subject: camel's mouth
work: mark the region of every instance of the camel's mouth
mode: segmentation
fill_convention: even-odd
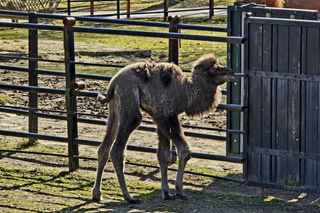
[[[217,73],[216,71],[215,75],[220,76],[221,76],[224,81],[229,82],[235,80],[235,75],[233,71],[229,68],[228,67],[225,67],[221,68]]]

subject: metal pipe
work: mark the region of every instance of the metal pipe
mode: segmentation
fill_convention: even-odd
[[[181,126],[185,128],[196,129],[212,131],[227,132],[242,134],[245,134],[245,131],[241,130],[229,129],[216,128],[212,127],[201,126],[189,125],[184,124]],[[29,110],[31,110],[27,107],[11,106],[0,105],[0,110],[1,112],[14,113],[18,114],[27,115]],[[37,112],[36,113],[42,117],[55,119],[59,119],[66,120],[66,117],[61,115],[50,114],[44,113],[39,113],[39,111],[61,113],[66,114],[66,111],[54,110],[43,109],[39,109],[33,108],[35,109],[31,109]],[[76,113],[79,115],[89,116],[94,117],[106,118],[109,116],[105,115],[98,114],[80,113]],[[83,118],[79,117],[78,120],[79,122],[90,123],[90,121],[84,120],[88,118]],[[150,124],[154,124],[155,123],[151,120],[147,120],[143,119],[142,122]],[[100,120],[102,125],[106,125],[107,124],[104,120]],[[91,123],[94,124],[96,123]]]
[[[60,157],[68,157],[67,155],[59,154],[52,153],[42,152],[27,151],[19,150],[2,149],[1,150],[0,148],[0,153],[6,153],[4,152],[11,153],[17,153],[26,154],[41,155],[51,156]]]
[[[202,133],[190,131],[185,131],[184,133],[186,136],[193,137],[208,139],[224,141],[226,139],[225,136],[213,134]],[[93,119],[78,117],[77,120],[78,122],[97,125],[107,125],[107,123],[105,120]],[[36,115],[43,118],[56,119],[63,120],[67,120],[66,116],[65,115],[61,115],[45,113],[35,112]],[[17,109],[12,109],[4,107],[0,107],[0,112],[12,113],[24,115],[28,115],[28,111],[27,110]],[[155,126],[145,125],[140,125],[137,129],[141,131],[156,132],[156,128]],[[243,131],[239,130],[230,130],[233,131],[238,131],[235,133],[243,134]]]
[[[246,108],[247,107],[243,105],[233,104],[219,104],[217,107],[218,109],[231,111],[236,112],[243,112]]]
[[[78,27],[74,27],[74,31],[76,32],[93,33],[102,33],[119,35],[136,36],[154,37],[163,38],[182,39],[191,40],[212,41],[219,42],[223,42],[239,44],[243,43],[246,39],[242,37],[230,36],[212,36],[202,35],[190,34],[176,33],[154,32],[147,31],[129,30],[116,29],[100,28]]]
[[[2,89],[9,90],[16,90],[27,91],[31,91],[43,93],[60,94],[65,94],[65,90],[61,89],[55,89],[39,87],[31,86],[21,86],[5,84],[0,84],[0,88]]]
[[[226,156],[213,154],[205,153],[192,152],[192,157],[194,158],[207,159],[211,160],[224,161],[236,163],[243,163],[245,159],[244,157],[240,156]],[[132,151],[136,151],[152,153],[157,153],[157,148],[149,147],[144,147],[132,145],[128,145],[127,148],[128,150]],[[76,139],[76,141],[78,144],[85,145],[89,145],[98,146],[102,143],[98,141],[97,141],[81,139]]]
[[[25,28],[34,30],[38,29],[45,30],[62,31],[63,31],[63,27],[61,26],[50,25],[46,24],[42,24],[26,23],[22,23],[4,22],[0,22],[0,27],[6,27],[21,28]]]
[[[169,24],[166,22],[153,22],[149,21],[131,20],[124,20],[107,18],[91,17],[77,16],[74,18],[78,21],[96,22],[111,23],[129,25],[148,26],[153,27],[157,27],[168,28]],[[179,29],[184,29],[203,30],[208,31],[227,32],[227,28],[223,27],[215,26],[193,25],[189,24],[181,24],[181,22],[178,26]],[[68,16],[66,15],[51,14],[43,13],[38,13],[35,15],[39,18],[59,19],[63,19]],[[0,10],[0,14],[8,15],[23,16],[28,16],[29,12],[20,11],[16,11]],[[169,12],[176,12],[181,11],[181,10],[173,10]],[[207,10],[207,8],[203,8],[200,10]],[[184,11],[190,11],[188,10],[182,10]],[[143,14],[141,13],[136,13],[137,14]],[[221,9],[225,9],[227,8],[223,8]],[[130,14],[134,14],[134,13],[130,13]],[[159,12],[162,13],[164,12]]]
[[[52,136],[40,134],[32,133],[20,132],[16,131],[0,130],[0,135],[15,137],[32,138],[34,139],[47,140],[61,142],[67,142],[67,138],[63,137],[56,136]]]

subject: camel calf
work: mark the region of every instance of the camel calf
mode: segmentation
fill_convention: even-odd
[[[233,74],[229,68],[220,65],[218,61],[214,55],[205,55],[196,61],[192,69],[192,78],[186,77],[178,66],[170,63],[160,63],[156,64],[147,62],[136,63],[128,66],[119,71],[112,79],[105,95],[99,95],[98,100],[102,103],[109,103],[109,113],[107,131],[104,139],[98,150],[98,163],[95,184],[93,190],[93,200],[101,200],[101,183],[103,171],[110,154],[121,189],[124,199],[130,203],[136,203],[140,201],[131,197],[126,186],[124,174],[124,154],[128,139],[133,130],[137,128],[142,120],[142,116],[140,110],[146,111],[153,119],[157,126],[158,142],[158,147],[157,156],[160,167],[161,175],[161,190],[163,199],[186,198],[183,192],[183,177],[186,164],[191,157],[190,147],[186,140],[180,123],[177,115],[183,112],[190,116],[199,115],[204,113],[215,107],[218,103],[220,95],[219,85],[220,85],[233,78]],[[171,140],[177,148],[177,153],[179,158],[178,169],[175,186],[176,192],[174,196],[170,193],[167,176],[168,167],[171,161]]]

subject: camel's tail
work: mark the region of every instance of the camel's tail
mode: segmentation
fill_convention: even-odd
[[[114,93],[114,89],[116,88],[113,87],[109,87],[108,91],[106,92],[108,93],[103,94],[99,93],[97,97],[97,100],[102,104],[104,104],[110,102],[110,101],[112,98]]]

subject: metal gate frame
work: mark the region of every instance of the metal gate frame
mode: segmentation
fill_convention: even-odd
[[[228,21],[227,26],[228,32],[228,36],[237,36],[244,37],[244,20],[248,13],[253,17],[287,18],[294,19],[317,20],[318,16],[318,12],[315,10],[301,10],[267,7],[263,5],[240,3],[235,3],[234,5],[228,7]],[[228,44],[227,65],[236,73],[242,74],[244,69],[243,45],[239,44]],[[242,156],[245,152],[244,148],[245,138],[244,140],[245,135],[234,132],[227,132],[227,142],[226,153],[230,156]],[[239,78],[227,85],[227,103],[239,104],[245,106],[244,101],[244,79]],[[227,129],[237,129],[244,130],[245,127],[244,116],[243,112],[227,111]]]

